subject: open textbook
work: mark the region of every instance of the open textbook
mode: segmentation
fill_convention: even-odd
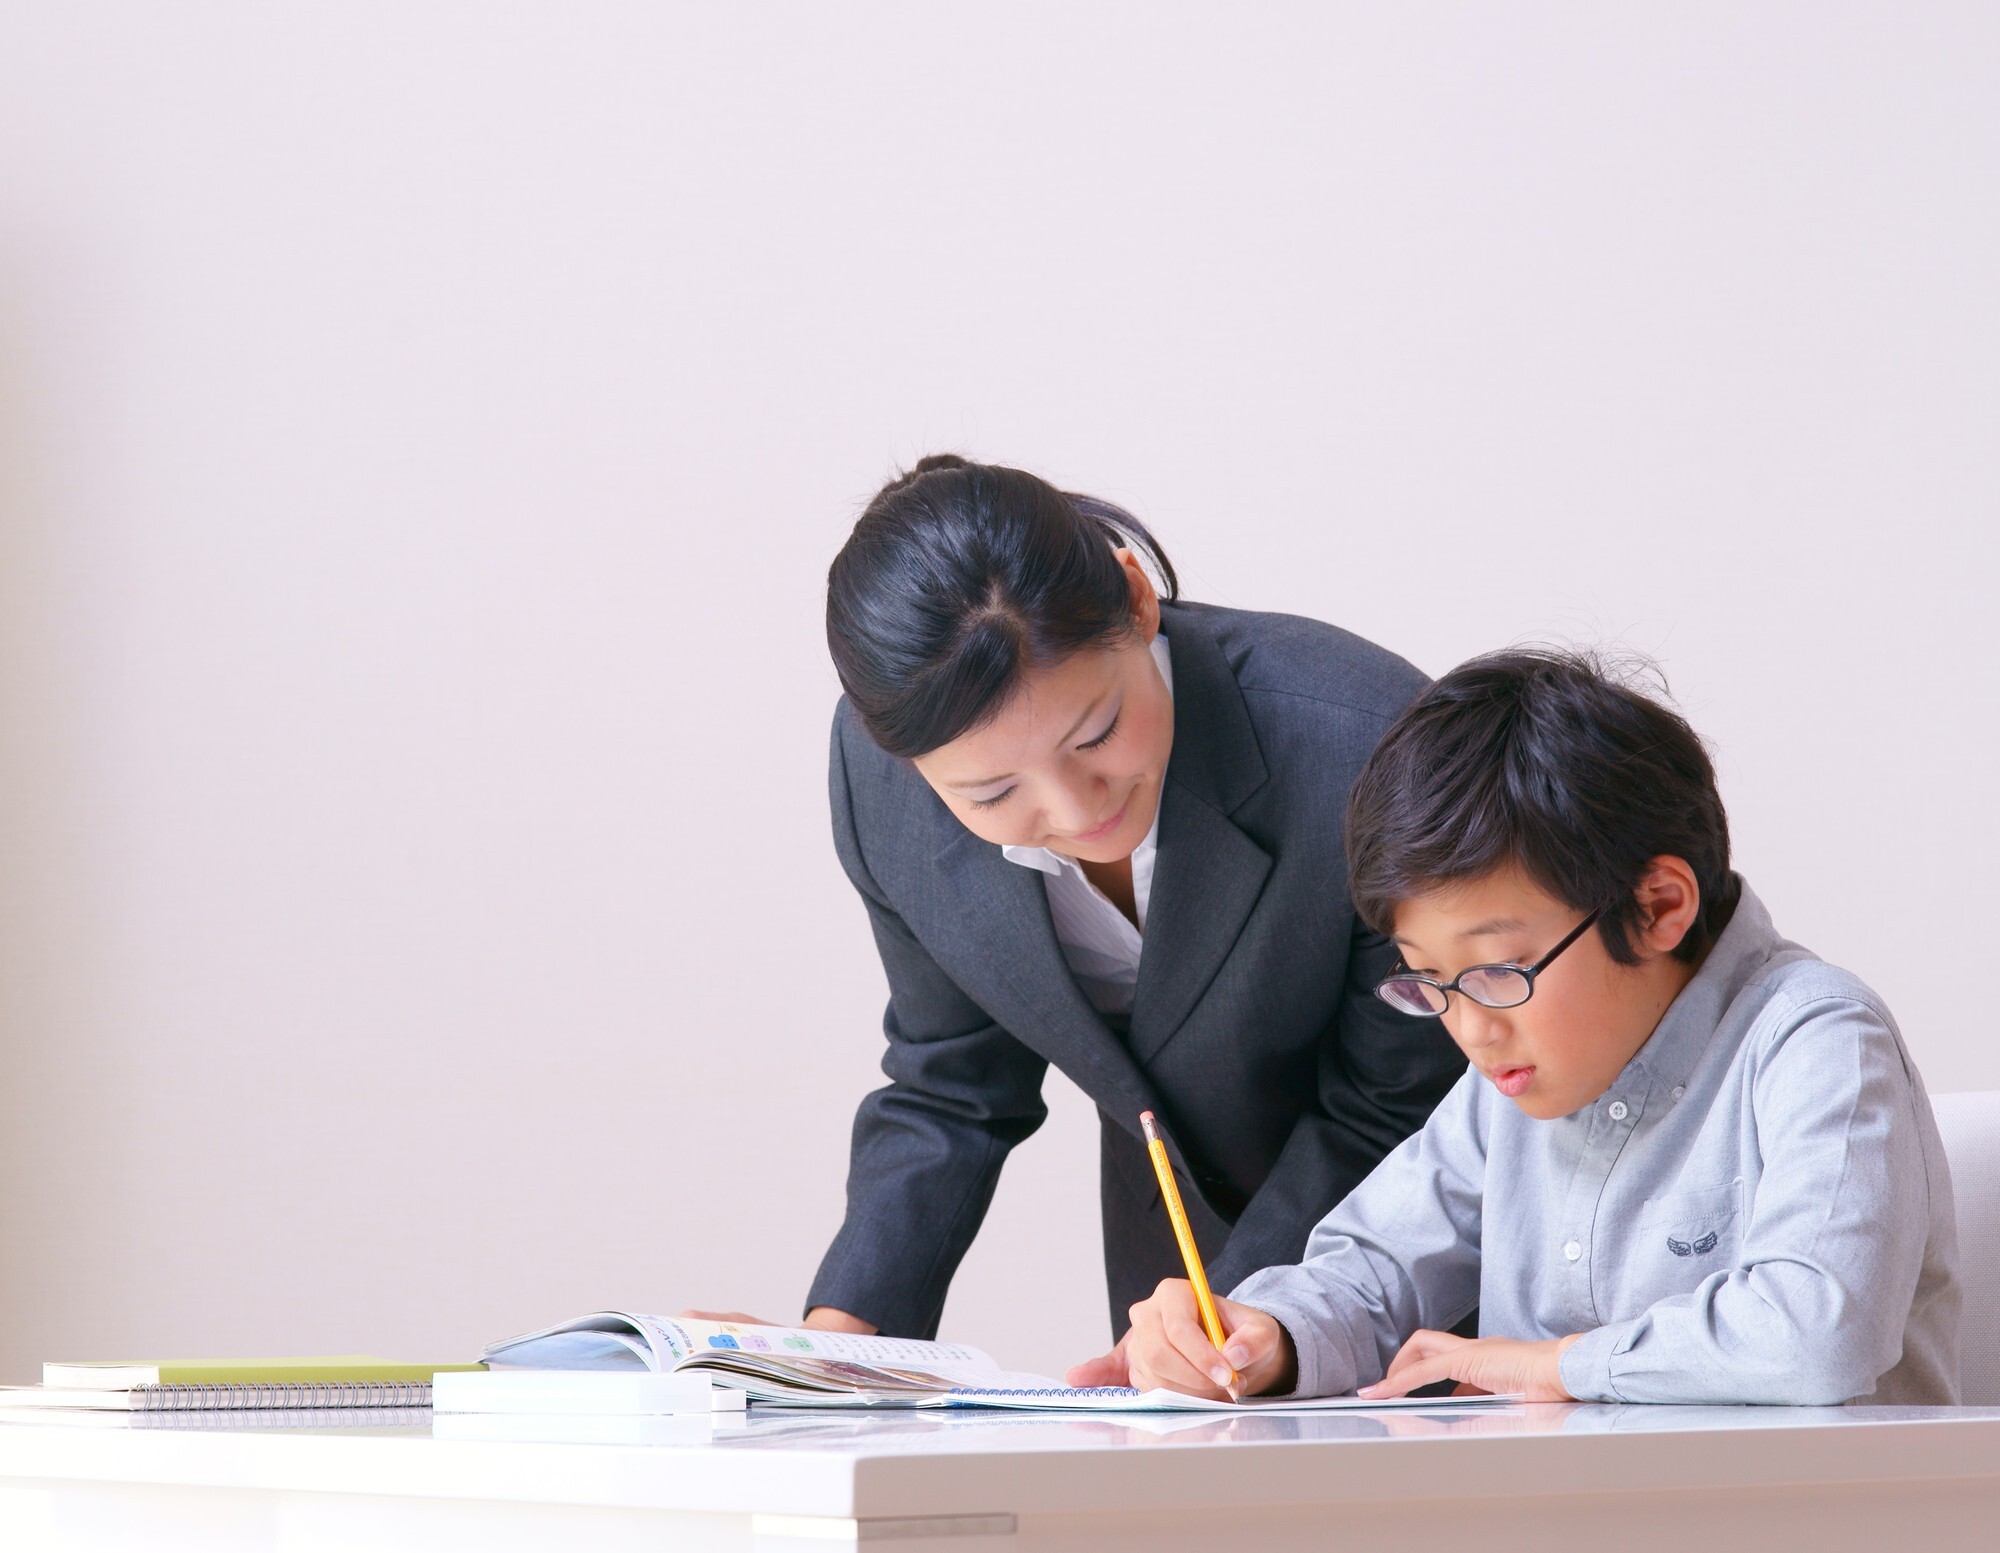
[[[753,1400],[790,1406],[851,1407],[975,1407],[1102,1411],[1305,1411],[1491,1404],[1515,1399],[1483,1396],[1369,1401],[1356,1398],[1211,1400],[1169,1391],[1119,1387],[1069,1388],[1046,1376],[1001,1370],[985,1352],[961,1344],[672,1318],[622,1312],[599,1312],[492,1345],[480,1357],[495,1369],[647,1369],[662,1372],[707,1372],[716,1383],[741,1389]]]

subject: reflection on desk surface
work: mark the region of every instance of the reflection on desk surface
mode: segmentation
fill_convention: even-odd
[[[656,1450],[807,1452],[851,1457],[1322,1443],[1505,1436],[1562,1436],[1758,1430],[2000,1419],[2000,1408],[1813,1408],[1571,1404],[1516,1404],[1479,1410],[1411,1410],[1314,1414],[1049,1414],[886,1410],[862,1414],[756,1406],[744,1413],[674,1419],[520,1420],[518,1436],[508,1436],[504,1417],[487,1418],[485,1440]],[[58,1418],[48,1409],[0,1418],[0,1428],[127,1428],[299,1436],[429,1440],[433,1416],[422,1408],[319,1413],[301,1409],[279,1417],[221,1413],[189,1415],[81,1414]],[[664,1437],[658,1426],[671,1422],[675,1427]]]
[[[716,1449],[804,1449],[859,1455],[1206,1445],[1245,1445],[1491,1436],[1620,1434],[1842,1426],[2000,1417],[2000,1408],[1783,1407],[1568,1404],[1514,1404],[1490,1409],[1311,1414],[1045,1416],[925,1414],[849,1416],[753,1407],[743,1428],[714,1440]]]

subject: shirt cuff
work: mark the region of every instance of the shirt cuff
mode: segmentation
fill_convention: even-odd
[[[1620,1402],[1625,1400],[1613,1387],[1610,1366],[1616,1346],[1626,1330],[1624,1326],[1603,1326],[1588,1332],[1562,1354],[1559,1361],[1559,1373],[1564,1388],[1579,1401],[1602,1402]]]
[[[1297,1367],[1296,1386],[1289,1392],[1275,1395],[1300,1398],[1347,1394],[1357,1386],[1354,1361],[1344,1332],[1331,1331],[1326,1309],[1312,1309],[1284,1297],[1282,1274],[1292,1269],[1269,1269],[1250,1278],[1231,1291],[1229,1299],[1258,1308],[1278,1322],[1292,1341]]]

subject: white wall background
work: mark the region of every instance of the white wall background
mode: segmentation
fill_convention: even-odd
[[[821,576],[862,499],[900,463],[939,446],[1018,463],[1129,504],[1158,527],[1198,598],[1332,618],[1433,669],[1523,636],[1620,642],[1659,654],[1685,709],[1718,747],[1744,866],[1787,930],[1885,991],[1935,1089],[2000,1086],[1984,968],[1996,854],[1992,509],[2000,492],[2000,12],[1985,4],[871,5],[6,3],[0,6],[0,1380],[57,1356],[368,1349],[435,1357],[602,1304],[724,1303],[789,1315],[838,1220],[850,1106],[875,1079],[881,972],[826,837]],[[1104,1336],[1089,1106],[1059,1087],[1051,1126],[1020,1153],[948,1310],[947,1329],[1037,1368],[1095,1351]]]

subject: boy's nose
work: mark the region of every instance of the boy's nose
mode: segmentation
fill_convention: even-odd
[[[1457,1004],[1452,1032],[1462,1046],[1469,1048],[1481,1048],[1497,1043],[1507,1032],[1506,1020],[1500,1012],[1488,1009],[1456,992],[1452,1000]]]

